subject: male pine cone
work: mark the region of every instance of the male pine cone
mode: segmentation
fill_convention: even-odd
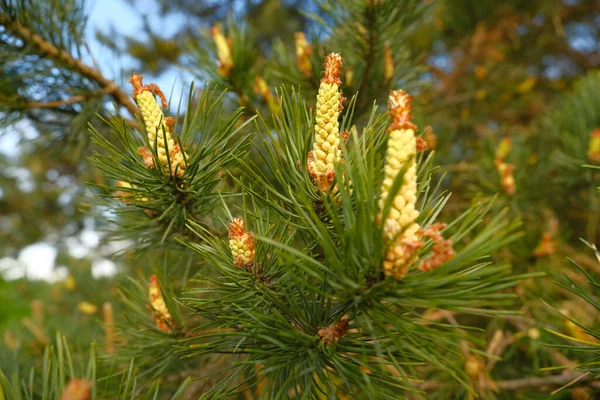
[[[324,76],[320,84],[317,97],[316,112],[315,139],[313,150],[309,155],[308,162],[308,170],[318,189],[322,192],[328,192],[335,176],[335,164],[341,162],[341,148],[338,119],[342,106],[342,96],[339,88],[341,84],[340,75],[342,64],[342,59],[340,53],[331,53],[326,57],[324,67]]]
[[[133,97],[139,107],[148,137],[148,141],[153,149],[156,143],[156,152],[159,164],[168,172],[173,175],[180,177],[185,173],[186,164],[184,154],[179,145],[175,143],[172,133],[174,119],[170,118],[165,118],[161,108],[167,107],[167,102],[165,96],[156,84],[143,85],[141,76],[134,74],[130,77],[130,81],[134,88]],[[155,95],[159,96],[161,100],[161,107],[156,100]],[[144,161],[147,163],[147,156]]]
[[[234,265],[243,268],[248,269],[253,266],[255,254],[254,233],[245,231],[245,222],[239,218],[234,218],[229,228],[229,246],[233,257]]]
[[[148,285],[149,305],[148,307],[156,325],[160,330],[167,333],[172,333],[174,324],[172,316],[168,309],[162,294],[160,283],[156,275],[152,275]]]
[[[415,221],[419,214],[416,208],[417,191],[416,172],[416,159],[417,145],[415,135],[416,126],[411,122],[411,96],[401,90],[390,91],[388,107],[393,122],[389,130],[388,146],[386,156],[385,174],[378,206],[382,212],[390,193],[393,183],[399,174],[404,170],[401,186],[395,194],[388,214],[385,221],[383,221],[384,240],[390,244],[384,267],[384,274],[400,279],[405,275],[411,260],[416,256],[418,250],[422,245],[419,235],[420,227]]]

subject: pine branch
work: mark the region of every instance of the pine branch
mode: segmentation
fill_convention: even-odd
[[[536,377],[502,381],[495,382],[500,389],[507,390],[517,390],[525,388],[532,388],[541,387],[549,385],[564,385],[574,380],[578,379],[578,382],[585,382],[591,380],[592,376],[588,373],[573,372],[565,374],[544,377]],[[579,379],[582,375],[586,375],[583,378]]]
[[[104,89],[102,91],[112,96],[116,103],[124,107],[133,115],[138,115],[139,110],[129,96],[122,90],[118,86],[115,82],[107,78],[98,70],[89,66],[80,60],[75,58],[66,49],[60,49],[51,43],[18,22],[12,19],[6,13],[0,13],[0,25],[2,25],[8,30],[36,48],[40,52],[47,55],[51,58],[79,71],[83,76],[96,82]]]
[[[548,376],[546,377],[534,377],[510,380],[496,381],[493,384],[500,389],[509,391],[513,391],[530,388],[538,388],[541,390],[542,387],[549,386],[565,385],[577,379],[577,382],[588,382],[595,387],[598,385],[598,381],[592,381],[592,377],[589,373],[573,372],[564,374]],[[432,382],[428,382],[418,387],[422,390],[430,391],[442,389],[448,385],[444,382],[440,382],[434,381]],[[486,386],[490,389],[489,382]]]
[[[0,94],[0,100],[3,101],[11,102],[17,106],[22,107],[29,108],[57,108],[72,104],[77,103],[83,102],[91,98],[99,97],[105,94],[109,94],[114,89],[110,88],[106,88],[106,89],[81,95],[76,95],[69,98],[65,100],[60,100],[44,102],[36,101],[21,101],[9,98]]]

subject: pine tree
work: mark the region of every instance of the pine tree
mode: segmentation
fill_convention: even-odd
[[[191,15],[171,39],[146,21],[147,41],[131,36],[124,43],[104,34],[100,39],[115,51],[130,54],[139,61],[139,71],[126,71],[116,82],[99,72],[83,38],[86,5],[80,0],[7,0],[0,2],[0,102],[2,122],[11,129],[34,127],[38,136],[19,157],[33,175],[35,190],[26,196],[8,167],[0,172],[2,208],[21,217],[11,223],[2,245],[11,255],[33,241],[49,238],[59,250],[58,263],[69,267],[66,279],[53,284],[0,281],[0,300],[15,301],[13,314],[0,321],[4,337],[0,349],[0,398],[433,398],[546,398],[551,391],[593,397],[594,356],[582,355],[580,346],[564,346],[564,338],[595,348],[594,296],[582,287],[585,278],[597,285],[588,270],[598,266],[576,240],[583,236],[592,244],[597,238],[596,176],[593,169],[581,170],[581,164],[597,163],[599,156],[597,73],[598,54],[571,45],[582,26],[591,37],[598,33],[598,6],[589,2],[491,1],[476,5],[452,1],[378,0],[255,2],[225,18],[231,1],[211,7],[208,2],[160,2],[165,12],[185,11]],[[92,279],[89,260],[69,256],[67,236],[79,232],[91,218],[106,232],[97,253],[103,255],[112,240],[129,245],[114,255],[121,272],[113,279]],[[153,84],[153,76],[175,65],[200,77],[181,95]],[[52,172],[78,183],[70,204],[61,203],[61,185],[46,191]],[[561,286],[551,286],[552,273],[568,273]],[[580,265],[575,271],[562,261],[567,254]],[[30,199],[40,198],[46,205],[30,207]],[[198,16],[206,17],[198,31],[194,25]]]

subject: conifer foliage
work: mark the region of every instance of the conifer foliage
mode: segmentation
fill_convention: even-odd
[[[395,398],[400,392],[418,389],[419,364],[429,364],[452,372],[452,347],[460,346],[461,334],[455,328],[424,319],[423,310],[437,308],[472,313],[495,313],[511,296],[503,291],[524,277],[510,274],[509,265],[496,265],[484,259],[489,253],[517,238],[516,225],[508,223],[502,213],[481,226],[490,204],[479,203],[447,225],[435,221],[449,195],[435,192],[431,175],[432,156],[417,152],[416,126],[411,122],[411,97],[402,90],[390,92],[388,111],[377,123],[367,124],[359,135],[357,127],[346,122],[353,135],[341,141],[336,122],[327,122],[340,111],[338,84],[329,82],[332,61],[336,63],[334,80],[341,61],[337,52],[326,57],[323,88],[319,91],[315,116],[308,114],[301,97],[282,96],[281,123],[289,128],[270,132],[280,140],[269,142],[265,157],[282,174],[280,182],[258,180],[253,171],[259,166],[249,166],[247,177],[239,178],[249,208],[230,222],[229,241],[196,229],[198,240],[187,242],[219,275],[200,274],[195,280],[198,286],[185,293],[184,303],[207,322],[184,354],[188,357],[199,357],[213,353],[231,353],[239,362],[227,379],[212,389],[211,393],[228,393],[244,387],[259,387],[263,396],[314,398],[333,395],[375,398]],[[305,126],[314,125],[300,136],[287,115],[305,115]],[[302,176],[314,185],[285,186],[288,175]],[[293,154],[307,154],[309,168]],[[278,197],[267,198],[279,190],[267,185],[283,185]],[[467,378],[459,372],[454,377],[463,381]]]
[[[83,215],[103,230],[98,255],[114,241],[121,247],[109,256],[120,266],[115,278],[91,279],[91,268],[75,257],[57,256],[57,264],[69,266],[66,279],[38,286],[14,284],[15,296],[4,296],[0,279],[0,313],[8,301],[24,318],[0,323],[0,399],[354,399],[543,398],[577,384],[590,384],[571,391],[573,399],[592,395],[598,370],[597,281],[589,270],[597,268],[598,178],[595,165],[600,161],[600,99],[598,72],[588,72],[551,106],[544,106],[554,89],[571,82],[550,82],[537,51],[524,57],[513,54],[536,30],[559,29],[564,16],[591,27],[585,13],[600,10],[580,0],[554,3],[489,0],[478,7],[451,1],[385,0],[311,0],[298,28],[267,41],[253,19],[259,12],[269,16],[286,1],[246,2],[248,20],[234,15],[218,23],[208,14],[221,15],[222,6],[209,1],[157,1],[165,7],[198,9],[210,22],[172,42],[150,34],[156,50],[170,43],[165,52],[115,81],[100,73],[83,38],[86,18],[83,0],[0,0],[0,123],[9,129],[27,122],[48,151],[69,153],[48,165],[88,183],[77,189],[85,199],[65,224],[81,230]],[[177,66],[198,76],[181,94],[158,85],[149,71],[161,71],[174,56]],[[572,56],[582,71],[597,64],[582,60],[574,47],[544,50]],[[569,235],[582,234],[596,258],[580,252]],[[560,257],[570,254],[577,269],[565,266]],[[517,71],[507,76],[508,88],[498,83],[505,70]],[[30,317],[21,303],[33,295]],[[519,109],[521,96],[527,97],[528,114]],[[128,43],[138,49],[144,44],[135,37]],[[526,95],[543,84],[539,97]],[[68,253],[62,239],[55,246]],[[61,236],[56,226],[48,237]]]

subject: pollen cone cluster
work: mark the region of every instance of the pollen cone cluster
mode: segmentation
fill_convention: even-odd
[[[273,94],[264,78],[257,76],[255,80],[254,91],[259,95],[266,101],[270,111],[275,115],[278,111],[278,107],[279,107],[277,98]]]
[[[171,333],[173,329],[173,319],[167,307],[162,294],[159,280],[156,275],[152,275],[148,285],[149,301],[150,305],[148,307],[152,314],[155,323],[158,328],[164,332]]]
[[[510,153],[512,149],[512,141],[510,137],[505,137],[500,143],[496,150],[495,159],[494,163],[499,175],[501,185],[506,193],[510,196],[514,195],[516,191],[516,185],[513,173],[515,166],[507,163],[504,160]]]
[[[219,66],[217,70],[220,76],[225,78],[229,77],[231,69],[233,68],[233,60],[231,52],[230,46],[227,39],[223,34],[219,26],[214,24],[211,31],[215,45],[219,62]]]
[[[92,385],[91,381],[80,379],[72,379],[65,387],[61,395],[61,400],[91,400]]]
[[[318,332],[320,337],[326,345],[330,345],[337,342],[347,333],[349,326],[349,320],[346,318],[342,318],[342,319],[328,326],[329,327],[321,328]]]
[[[402,184],[394,196],[392,204],[384,224],[384,240],[390,244],[384,267],[384,274],[400,279],[405,275],[408,267],[422,245],[419,235],[420,227],[415,221],[419,214],[416,208],[417,191],[416,172],[416,161],[417,143],[415,137],[416,126],[411,122],[411,104],[412,99],[407,93],[401,90],[391,91],[389,98],[389,112],[393,122],[389,130],[388,146],[386,156],[385,174],[379,201],[379,209],[383,210],[393,184],[398,175],[404,170]]]
[[[255,253],[254,238],[254,233],[245,231],[245,222],[239,218],[234,218],[229,228],[229,246],[231,250],[234,262],[234,265],[243,268],[248,269],[252,267],[254,262]]]
[[[326,57],[324,67],[324,76],[320,84],[317,97],[316,112],[315,139],[313,149],[308,158],[308,170],[318,189],[322,192],[328,191],[335,177],[335,164],[341,162],[341,141],[338,118],[342,107],[342,95],[339,89],[341,84],[340,75],[342,64],[342,59],[340,53],[331,53]]]
[[[298,66],[301,72],[304,76],[309,77],[312,75],[312,70],[310,60],[310,56],[312,53],[312,46],[307,42],[306,35],[302,32],[297,32],[295,35],[295,40],[296,54]]]
[[[589,141],[588,146],[587,156],[590,161],[596,162],[600,162],[600,128],[596,128],[590,133],[590,137]]]
[[[438,223],[428,227],[421,232],[422,236],[430,238],[433,242],[432,249],[432,255],[420,263],[419,270],[425,272],[430,271],[442,265],[446,262],[453,258],[456,254],[453,248],[453,243],[451,239],[445,239],[441,234],[442,229],[446,228],[446,224]]]
[[[152,148],[156,145],[157,162],[168,172],[179,177],[184,174],[186,166],[184,154],[179,145],[175,143],[172,133],[174,118],[165,118],[162,109],[168,105],[166,99],[160,88],[155,84],[143,85],[141,76],[135,74],[131,76],[130,81],[134,88],[133,97],[139,108],[145,125],[149,143]],[[145,164],[150,166],[152,161],[149,157],[149,152],[145,149],[140,149],[140,153],[144,159]],[[158,95],[161,100],[161,106],[158,103],[154,95]]]
[[[389,41],[384,42],[384,77],[386,82],[390,82],[393,77],[395,72],[394,63],[391,45]]]

